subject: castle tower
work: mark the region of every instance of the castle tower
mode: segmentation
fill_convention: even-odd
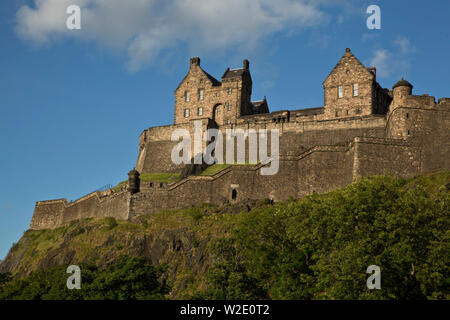
[[[393,87],[393,94],[394,102],[396,105],[400,105],[404,102],[406,97],[410,95],[412,95],[412,91],[413,87],[410,83],[402,78],[401,80],[396,83]]]
[[[189,71],[184,78],[175,91],[175,107],[174,124],[188,123],[193,120],[197,120],[207,118],[211,118],[213,113],[214,103],[220,100],[217,92],[221,85],[221,83],[201,68],[199,57],[194,57],[190,59]]]
[[[232,121],[239,116],[244,115],[252,114],[251,103],[252,85],[252,81],[249,68],[250,62],[246,59],[244,59],[242,68],[234,69],[227,68],[222,77],[222,84],[224,95],[225,110],[223,120],[224,125],[229,121]]]
[[[132,194],[138,193],[140,190],[140,177],[139,179],[140,174],[135,168],[128,173],[128,191]]]
[[[190,58],[190,69],[175,91],[175,112],[174,123],[179,124],[188,123],[193,120],[197,120],[209,118],[213,120],[219,125],[231,123],[237,118],[242,115],[247,115],[253,113],[252,105],[250,100],[252,92],[252,81],[249,68],[250,64],[248,60],[244,60],[242,68],[234,69],[227,68],[220,82],[201,68],[199,57]]]
[[[344,54],[323,83],[324,93],[324,110],[326,119],[360,116],[364,116],[374,114],[386,114],[388,107],[391,100],[387,90],[383,89],[376,81],[376,69],[373,67],[365,67],[353,54],[348,47]]]

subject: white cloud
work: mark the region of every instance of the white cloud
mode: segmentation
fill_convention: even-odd
[[[380,49],[375,51],[374,57],[370,60],[370,65],[375,66],[377,69],[377,74],[381,77],[385,77],[389,75],[390,71],[390,66],[392,62],[392,55],[388,50],[384,49]]]
[[[399,36],[392,41],[392,47],[390,50],[383,48],[378,49],[374,51],[374,55],[369,61],[369,65],[377,67],[377,76],[382,77],[386,77],[398,74],[403,76],[407,73],[411,63],[412,55],[416,50],[415,46],[412,45],[409,39]]]
[[[17,32],[21,37],[39,45],[51,42],[58,39],[67,37],[93,41],[99,44],[127,52],[129,69],[134,71],[153,61],[163,50],[185,42],[191,49],[206,49],[210,51],[222,51],[234,47],[254,48],[264,37],[279,32],[288,32],[293,29],[316,26],[327,21],[326,15],[320,10],[317,3],[309,0],[226,0],[135,0],[131,1],[117,0],[33,0],[33,6],[23,5],[17,13]],[[66,8],[72,4],[79,5],[82,9],[82,30],[66,30]]]
[[[396,46],[400,49],[400,53],[403,54],[414,53],[416,49],[415,46],[411,45],[411,44],[410,40],[405,37],[402,36],[398,36],[393,42],[395,46]]]

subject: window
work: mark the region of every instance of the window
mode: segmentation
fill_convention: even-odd
[[[232,122],[229,120],[227,120],[227,124],[230,124]]]
[[[188,102],[190,101],[190,92],[186,91],[185,94],[185,101]]]
[[[199,107],[197,111],[198,111],[198,116],[202,116],[203,114],[203,108],[201,107]]]
[[[237,196],[237,191],[238,190],[234,189],[232,191],[232,199],[235,200],[236,200]]]
[[[409,117],[409,113],[406,113],[406,117],[408,120]]]
[[[232,88],[228,88],[227,92],[230,96],[232,93]]]
[[[353,84],[353,95],[354,97],[358,96],[358,84]]]
[[[227,105],[227,111],[231,111],[231,103],[227,102],[226,107]]]
[[[335,117],[339,117],[339,112],[337,110],[335,113]]]
[[[338,86],[338,98],[343,98],[343,88],[342,86]]]
[[[199,100],[203,100],[204,98],[204,89],[200,89],[198,93],[198,98]]]
[[[184,116],[185,118],[189,117],[189,109],[184,109]]]

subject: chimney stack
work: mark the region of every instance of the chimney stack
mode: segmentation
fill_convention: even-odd
[[[192,69],[192,66],[200,66],[200,58],[198,57],[194,57],[190,59],[190,66]]]
[[[250,64],[248,60],[246,58],[243,62],[243,65],[244,69],[249,70],[249,64]]]

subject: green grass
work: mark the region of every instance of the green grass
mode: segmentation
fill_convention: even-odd
[[[140,175],[140,180],[146,182],[165,182],[170,183],[175,182],[179,179],[180,175],[181,174],[175,173],[146,173]]]
[[[203,176],[210,176],[214,175],[223,170],[231,166],[231,164],[215,164],[209,167],[200,174]]]
[[[120,191],[120,190],[124,184],[125,184],[129,181],[127,180],[120,182],[117,186],[113,187],[112,190],[114,192]]]
[[[233,166],[232,164],[215,164],[209,167],[200,174],[203,176],[212,176],[223,170]],[[247,163],[243,164],[234,164],[237,166],[254,166],[257,164],[250,164]]]

